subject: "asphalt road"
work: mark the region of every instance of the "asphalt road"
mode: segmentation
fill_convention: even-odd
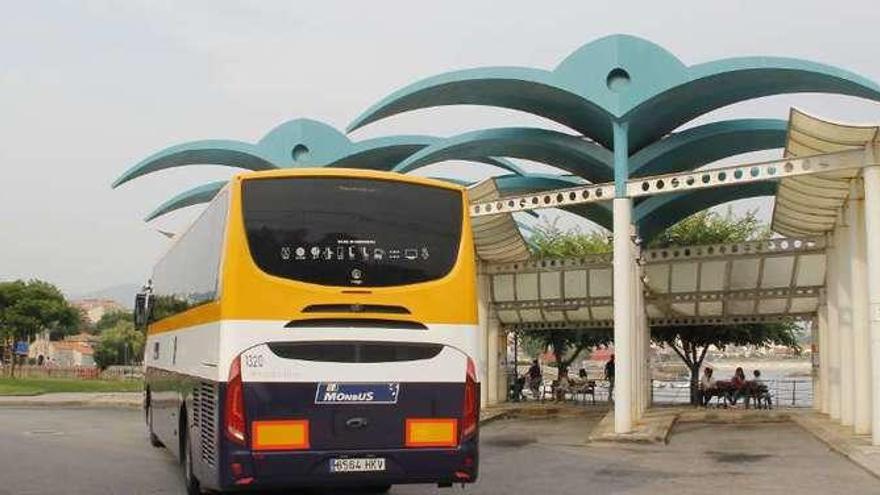
[[[500,420],[482,429],[481,480],[465,490],[471,494],[535,495],[548,493],[583,494],[700,494],[751,493],[792,495],[840,493],[843,488],[848,495],[880,494],[880,481],[835,453],[793,424],[738,426],[687,424],[678,427],[667,446],[581,446],[581,442],[596,417],[578,418]],[[177,467],[169,453],[148,446],[139,412],[127,410],[47,409],[22,409],[0,408],[0,494],[182,494]],[[396,494],[450,494],[462,491],[458,488],[440,490],[431,486],[400,486],[391,491]]]

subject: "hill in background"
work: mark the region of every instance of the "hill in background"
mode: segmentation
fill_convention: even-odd
[[[121,305],[128,310],[132,309],[135,295],[140,290],[141,286],[137,284],[122,284],[82,294],[75,294],[70,296],[70,300],[95,299],[106,299],[111,300]]]

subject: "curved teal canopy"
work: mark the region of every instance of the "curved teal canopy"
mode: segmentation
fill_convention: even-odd
[[[709,208],[735,200],[766,196],[775,196],[778,186],[778,181],[756,182],[723,187],[652,196],[635,206],[633,212],[633,220],[638,226],[639,235],[647,242],[664,230],[693,214]]]
[[[612,122],[628,122],[629,152],[637,151],[698,116],[733,103],[769,95],[809,92],[842,94],[880,101],[880,86],[859,75],[830,66],[799,59],[772,57],[749,57],[725,59],[688,67],[662,47],[643,39],[627,35],[612,35],[586,44],[568,57],[553,71],[511,67],[485,68],[451,72],[422,80],[398,90],[369,108],[349,125],[349,132],[389,116],[413,110],[446,105],[473,104],[508,108],[525,111],[566,125],[609,148],[612,144]]]
[[[355,142],[350,141],[344,134],[329,125],[310,119],[296,119],[281,124],[272,130],[256,144],[232,140],[205,140],[188,142],[166,148],[140,161],[119,177],[113,184],[114,188],[140,176],[163,170],[182,166],[208,164],[253,170],[268,170],[280,168],[332,166],[386,170],[390,170],[406,157],[440,140],[436,137],[412,135],[391,136]],[[521,169],[510,161],[485,155],[475,154],[470,160],[492,165],[514,173],[522,173]]]
[[[228,181],[217,181],[198,186],[194,188],[179,194],[162,204],[144,218],[145,221],[150,221],[158,217],[176,210],[199,204],[209,203],[228,183]]]
[[[561,169],[595,183],[610,181],[613,177],[613,157],[610,151],[581,137],[550,130],[537,128],[497,128],[470,132],[438,141],[414,154],[397,165],[393,170],[399,172],[408,172],[432,164],[448,160],[473,160],[485,155],[525,159],[550,165]]]
[[[739,119],[710,123],[674,133],[644,148],[629,159],[630,175],[634,177],[687,171],[727,157],[749,152],[785,147],[787,132],[787,121],[775,119]]]

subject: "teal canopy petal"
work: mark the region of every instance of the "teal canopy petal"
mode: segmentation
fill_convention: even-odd
[[[629,152],[637,151],[698,116],[727,105],[764,96],[808,92],[848,95],[880,101],[880,85],[853,73],[822,64],[790,58],[756,57],[725,59],[688,67],[672,54],[650,41],[627,35],[612,35],[586,44],[567,58],[553,71],[525,68],[483,68],[452,72],[425,79],[395,92],[368,109],[349,126],[349,131],[402,112],[445,105],[474,104],[521,110],[559,122],[610,148],[611,144],[611,122],[618,121],[629,123]]]
[[[552,73],[544,70],[513,67],[497,67],[462,70],[427,78],[398,90],[366,110],[349,125],[347,130],[351,132],[368,124],[400,113],[432,107],[455,105],[480,105],[514,109],[545,117],[589,135],[602,144],[610,146],[612,133],[611,126],[612,114],[582,95],[558,83]]]
[[[210,202],[228,183],[228,181],[217,181],[198,186],[194,188],[179,194],[161,205],[144,218],[146,222],[150,221],[158,217],[176,210],[186,207]]]
[[[368,169],[389,171],[395,169],[400,163],[419,151],[443,141],[439,138],[431,136],[408,136],[404,135],[378,138],[354,143],[351,153],[327,164],[328,167]],[[517,165],[506,159],[487,156],[483,154],[477,154],[467,160],[491,165],[518,174],[524,173]]]
[[[525,159],[542,163],[556,167],[594,182],[605,182],[613,179],[613,157],[610,151],[581,137],[550,130],[537,128],[500,128],[469,132],[442,140],[418,152],[399,164],[394,170],[398,172],[408,172],[432,164],[449,160],[473,160],[488,155]],[[521,175],[525,173],[520,170],[514,170]]]
[[[775,57],[747,57],[720,60],[690,67],[686,72],[685,80],[656,94],[647,96],[624,115],[623,119],[630,122],[630,141],[632,149],[639,149],[685,123],[699,116],[725,106],[748,100],[767,96],[798,93],[821,93],[851,96],[880,101],[880,85],[857,74],[827,65],[799,59]]]
[[[258,146],[271,156],[282,168],[323,166],[351,153],[354,145],[345,135],[335,128],[322,122],[311,119],[299,118],[281,124],[270,131],[259,141]]]
[[[706,209],[728,202],[741,199],[766,196],[775,196],[778,186],[778,182],[774,181],[756,182],[724,187],[690,191],[652,196],[634,207],[633,218],[639,229],[639,235],[647,242],[665,229],[693,214]]]
[[[241,168],[249,170],[268,170],[279,168],[271,156],[253,144],[230,140],[204,140],[185,143],[170,147],[153,154],[132,167],[116,180],[111,186],[115,188],[131,180],[144,175],[162,170],[178,167],[197,164],[209,164]]]
[[[415,153],[441,140],[432,136],[408,135],[383,137],[352,143],[349,153],[330,162],[325,166],[340,168],[353,168],[377,170],[391,170],[398,164]]]
[[[630,158],[630,176],[635,177],[671,173],[696,169],[701,166],[734,155],[750,152],[785,147],[788,121],[776,119],[740,119],[710,123],[672,134],[642,149]]]

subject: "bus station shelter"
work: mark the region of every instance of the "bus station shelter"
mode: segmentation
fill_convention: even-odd
[[[617,433],[628,433],[649,405],[648,333],[651,326],[754,322],[793,318],[815,322],[814,349],[819,354],[813,406],[860,434],[871,434],[875,446],[880,442],[880,126],[844,124],[794,108],[785,119],[741,118],[692,125],[693,120],[714,110],[754,98],[793,93],[826,93],[880,102],[880,85],[849,71],[816,62],[781,57],[736,57],[689,65],[652,41],[618,34],[586,43],[551,70],[522,67],[490,67],[455,71],[426,78],[395,91],[356,117],[344,133],[317,121],[301,118],[280,125],[255,144],[229,140],[194,141],[165,148],[132,166],[113,186],[171,167],[210,164],[255,170],[303,166],[357,167],[415,173],[428,166],[451,161],[489,165],[499,173],[472,185],[451,173],[441,178],[469,185],[473,229],[479,257],[480,326],[484,345],[480,361],[485,405],[505,400],[506,331],[517,328],[572,329],[613,328],[616,360],[614,426]],[[771,241],[646,250],[648,240],[688,215],[731,201],[757,197],[774,198]],[[450,105],[478,105],[523,111],[562,124],[569,132],[531,126],[482,129],[448,137],[404,135],[354,141],[348,136],[360,128],[402,113]],[[564,209],[611,231],[614,252],[576,259],[531,260],[524,216],[544,208]],[[184,207],[209,202],[226,181],[205,184],[172,197],[147,216],[149,220]],[[737,154],[781,149],[776,159],[759,163],[736,163]],[[547,164],[559,173],[533,173],[518,163],[519,159]]]

